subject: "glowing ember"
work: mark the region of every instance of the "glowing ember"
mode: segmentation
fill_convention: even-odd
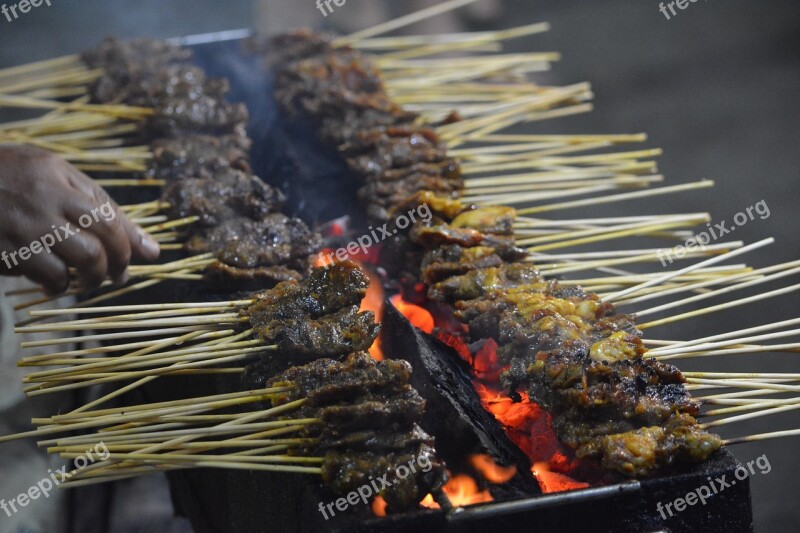
[[[423,308],[405,301],[400,295],[395,295],[390,299],[395,308],[409,320],[416,327],[428,334],[432,333],[434,328],[434,319],[430,312]]]
[[[587,488],[590,483],[580,482],[575,480],[566,475],[551,471],[550,466],[548,462],[538,462],[531,468],[533,475],[537,478],[543,493],[549,493],[566,491]]]
[[[386,510],[387,506],[387,503],[384,498],[379,495],[373,499],[371,506],[372,511],[374,515],[379,517],[383,517],[387,516]]]
[[[491,456],[484,454],[470,456],[470,464],[488,481],[494,484],[502,484],[506,483],[516,475],[517,470],[514,465],[505,467],[497,465],[494,461]]]

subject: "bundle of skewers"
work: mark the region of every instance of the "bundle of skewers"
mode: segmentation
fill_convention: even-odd
[[[465,344],[480,347],[490,340],[497,345],[497,384],[513,399],[523,393],[550,413],[558,440],[580,457],[629,477],[652,476],[681,464],[705,460],[725,442],[707,429],[721,425],[800,408],[798,398],[770,399],[770,394],[798,392],[797,374],[699,372],[682,374],[668,359],[769,351],[799,351],[800,343],[761,345],[754,342],[797,336],[798,329],[775,331],[797,323],[797,319],[693,341],[649,341],[643,339],[643,330],[797,291],[799,284],[643,323],[638,318],[730,293],[800,273],[797,261],[754,270],[743,265],[721,269],[713,266],[771,243],[771,238],[749,245],[730,243],[698,255],[715,256],[679,270],[641,275],[615,269],[619,265],[656,261],[659,249],[618,253],[572,254],[556,258],[543,252],[632,236],[685,237],[678,229],[708,222],[706,214],[553,221],[521,216],[710,187],[707,182],[548,204],[552,198],[606,191],[621,185],[593,181],[591,165],[600,164],[600,172],[619,172],[630,153],[573,157],[538,153],[529,145],[546,137],[500,136],[501,141],[485,138],[527,117],[509,101],[510,114],[494,109],[489,115],[466,119],[435,106],[409,110],[392,99],[391,78],[383,84],[383,67],[398,57],[453,50],[453,43],[469,45],[457,38],[446,44],[412,45],[413,38],[394,40],[409,47],[372,58],[334,40],[302,30],[267,41],[268,60],[277,67],[276,97],[288,113],[316,124],[319,140],[336,148],[363,186],[358,193],[371,224],[387,223],[397,236],[382,250],[384,266],[407,283],[406,298],[421,304],[444,303],[464,328],[443,322],[440,326]],[[582,281],[602,294],[591,293],[580,285],[544,277],[595,269],[614,274]],[[406,232],[392,220],[424,204],[435,214],[430,220],[413,222]],[[633,313],[618,313],[615,307],[681,293],[690,295]],[[707,388],[742,390],[700,398],[706,406],[720,402],[727,407],[701,412],[701,404],[689,391]],[[508,83],[492,75],[482,80],[485,94],[502,94],[495,102],[514,99],[502,92]],[[507,169],[534,169],[533,173],[505,177],[472,177]],[[799,434],[798,429],[728,441],[735,442]],[[558,183],[554,195],[529,186]],[[745,412],[702,424],[696,418]],[[589,170],[577,179],[579,186],[571,189],[569,174]],[[575,138],[575,149],[590,141]],[[531,205],[514,210],[509,204]],[[466,143],[472,147],[449,150]]]
[[[451,331],[471,344],[495,341],[502,367],[497,380],[513,398],[524,392],[551,412],[558,437],[579,456],[631,477],[652,475],[679,463],[704,460],[725,442],[707,428],[800,407],[797,398],[769,398],[773,394],[798,392],[795,374],[680,373],[668,360],[800,348],[798,344],[761,345],[756,343],[796,335],[795,319],[686,342],[644,339],[641,331],[797,290],[797,285],[640,324],[637,318],[797,274],[798,261],[755,270],[743,265],[719,266],[722,262],[770,243],[718,243],[683,255],[684,260],[702,257],[703,261],[678,270],[635,275],[619,267],[658,261],[659,248],[553,255],[549,251],[635,236],[656,237],[681,242],[693,234],[688,229],[711,220],[703,213],[551,220],[531,216],[705,188],[711,181],[647,190],[661,179],[652,160],[659,150],[573,155],[644,140],[644,135],[508,135],[501,132],[512,125],[588,111],[591,94],[585,83],[565,88],[539,87],[528,76],[557,58],[554,54],[496,54],[503,40],[544,30],[544,25],[473,34],[377,38],[381,34],[421,19],[413,15],[346,38],[333,39],[303,31],[251,42],[251,50],[266,50],[277,75],[276,97],[288,113],[311,119],[321,140],[336,148],[364,185],[358,193],[371,222],[381,224],[425,203],[435,216],[385,242],[381,260],[388,271],[411,287],[407,299],[445,304],[466,327]],[[136,106],[146,125],[134,124],[135,133],[154,132],[174,138],[149,140],[150,176],[167,186],[158,200],[125,208],[135,220],[150,222],[160,231],[187,226],[191,234],[161,236],[183,240],[174,247],[198,254],[131,286],[171,279],[208,282],[208,266],[219,264],[229,279],[253,279],[259,268],[271,269],[270,284],[287,275],[275,288],[233,301],[96,307],[97,298],[61,312],[33,311],[33,320],[85,313],[99,316],[24,327],[19,332],[125,330],[47,341],[56,344],[98,340],[108,345],[23,359],[24,366],[58,367],[28,375],[29,394],[43,394],[109,382],[134,381],[72,413],[34,421],[42,427],[25,437],[110,426],[97,434],[45,442],[65,457],[115,431],[120,438],[110,460],[80,476],[76,484],[187,466],[310,468],[309,474],[325,472],[330,460],[307,442],[259,442],[282,434],[252,435],[297,426],[290,438],[322,438],[303,431],[323,417],[316,412],[281,421],[286,426],[247,427],[246,437],[190,444],[216,434],[208,424],[243,425],[284,413],[272,410],[309,397],[309,389],[238,419],[235,414],[204,415],[206,401],[262,402],[289,391],[276,389],[299,378],[281,377],[239,397],[188,399],[185,403],[91,410],[160,376],[205,373],[241,373],[243,368],[218,366],[259,357],[328,357],[362,351],[377,332],[370,316],[358,313],[352,298],[327,306],[312,296],[355,280],[352,264],[307,271],[308,257],[321,245],[301,222],[285,221],[275,250],[259,238],[276,225],[280,194],[251,179],[244,154],[248,144],[230,107],[203,104],[200,118],[170,115],[168,86],[189,99],[198,73],[184,66],[126,84],[131,72],[143,72],[143,57],[124,50],[124,43],[106,42],[108,50],[85,62],[99,69],[89,91],[94,104],[73,103],[80,112],[112,115],[111,111],[77,106]],[[683,293],[691,295],[634,314],[617,312],[615,307]],[[124,57],[125,72],[101,65],[97,57]],[[601,271],[601,277],[554,281],[556,275]],[[215,83],[201,81],[203,96],[224,94]],[[733,442],[798,434],[792,430],[726,441]],[[230,457],[206,452],[227,447],[247,449]],[[372,471],[348,457],[342,470]],[[691,390],[736,390],[693,398]],[[735,415],[700,425],[698,416]],[[430,58],[453,52],[469,52],[467,58]],[[264,455],[284,451],[302,461]],[[142,412],[142,418],[124,419],[123,413]],[[191,433],[158,435],[158,431],[185,430]]]
[[[207,78],[201,70],[187,63],[190,52],[180,47],[150,40],[138,40],[129,43],[108,39],[95,49],[83,54],[84,59],[103,72],[87,89],[93,102],[138,108],[146,104],[157,111],[138,127],[137,138],[146,140],[151,158],[147,168],[133,174],[133,180],[99,180],[107,185],[131,184],[163,187],[158,199],[139,204],[122,206],[128,217],[152,233],[164,251],[184,252],[185,257],[173,261],[165,255],[163,264],[131,267],[128,287],[116,288],[108,282],[80,304],[89,307],[170,280],[198,282],[225,290],[258,290],[284,280],[300,279],[308,273],[312,258],[321,246],[321,237],[309,229],[303,221],[282,214],[283,195],[251,173],[248,151],[252,143],[244,131],[247,112],[243,105],[225,102],[228,84],[225,80]],[[18,310],[36,306],[59,297],[85,294],[76,276],[66,294],[56,297],[37,296],[16,306]],[[41,290],[32,289],[15,295],[22,296]]]
[[[189,64],[191,53],[189,49],[157,40],[141,39],[126,43],[110,37],[97,47],[82,54],[57,60],[59,68],[46,75],[53,66],[53,60],[31,65],[22,74],[17,67],[0,72],[0,106],[48,110],[43,116],[2,124],[0,128],[0,136],[4,141],[31,144],[56,152],[85,171],[120,172],[134,173],[141,179],[143,174],[159,174],[159,152],[164,148],[159,140],[187,137],[203,146],[211,141],[206,136],[226,138],[225,143],[238,144],[236,137],[242,137],[248,117],[245,106],[227,102],[225,96],[229,88],[225,80],[208,78],[202,70]],[[50,99],[17,93],[21,88],[47,88],[56,92]],[[73,101],[55,101],[54,96],[79,96]],[[62,75],[62,70],[86,74],[76,78]],[[16,79],[10,86],[2,83],[4,77],[13,75]],[[108,184],[125,185],[125,180]]]
[[[403,480],[394,480],[382,493],[392,511],[414,508],[428,493],[444,498],[439,490],[446,479],[444,465],[437,459],[433,438],[419,427],[426,403],[409,384],[411,369],[407,361],[375,361],[366,352],[353,352],[341,362],[323,357],[307,365],[294,367],[272,377],[251,369],[250,381],[259,382],[259,389],[165,402],[77,412],[34,420],[40,427],[24,436],[44,437],[74,431],[94,431],[76,436],[48,438],[39,444],[66,459],[76,459],[89,446],[107,449],[107,458],[71,472],[64,486],[73,487],[124,479],[146,474],[191,468],[218,468],[319,475],[334,494],[341,497],[402,466],[409,470]]]

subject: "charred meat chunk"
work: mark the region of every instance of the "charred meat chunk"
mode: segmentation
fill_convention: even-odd
[[[326,454],[323,464],[323,481],[337,494],[346,494],[366,485],[375,479],[387,479],[391,485],[382,488],[380,494],[387,502],[389,511],[400,511],[416,507],[424,496],[440,488],[446,480],[444,465],[435,457],[435,450],[425,444],[421,444],[405,453],[341,452],[330,452]],[[402,465],[406,474],[405,478],[399,478],[397,472]],[[410,465],[417,466],[413,472]]]
[[[219,173],[221,168],[227,166],[249,173],[248,153],[251,142],[249,138],[243,136],[229,135],[217,137],[202,135],[191,135],[174,139],[158,139],[151,144],[152,160],[148,173],[151,178],[172,181],[182,178],[210,178]]]
[[[280,191],[268,185],[259,178],[226,166],[211,176],[204,178],[186,178],[178,181],[167,188],[162,195],[163,201],[169,203],[168,213],[172,219],[180,219],[191,216],[199,216],[198,225],[204,227],[213,227],[235,218],[244,217],[255,221],[264,219],[268,215],[280,210],[285,199]]]
[[[308,266],[312,255],[318,251],[322,244],[320,236],[309,229],[301,220],[278,213],[273,213],[263,217],[258,221],[243,217],[237,217],[223,221],[220,225],[196,232],[186,244],[186,250],[195,253],[204,253],[211,252],[221,262],[234,267],[251,269],[260,267],[283,266],[305,272]]]
[[[256,330],[258,334],[266,343],[275,344],[282,353],[296,355],[339,356],[367,349],[372,345],[378,334],[380,327],[375,321],[374,313],[370,311],[359,313],[356,305],[316,319],[305,317],[284,319],[279,328],[271,327],[261,327]],[[269,326],[275,326],[273,321]]]
[[[316,318],[333,313],[343,308],[358,306],[365,295],[370,282],[366,273],[356,263],[345,261],[326,266],[314,268],[308,278],[300,282],[291,282],[282,283],[270,290],[255,295],[256,302],[246,311],[255,328],[280,328],[283,320],[307,317]]]

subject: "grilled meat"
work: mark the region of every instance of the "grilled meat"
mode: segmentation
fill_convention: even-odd
[[[306,317],[317,318],[343,308],[359,305],[369,286],[369,278],[359,266],[349,260],[313,269],[308,278],[300,282],[291,282],[281,283],[273,289],[255,295],[256,303],[246,311],[255,328],[280,328],[281,320]]]
[[[375,321],[374,313],[370,311],[359,313],[356,305],[316,319],[305,317],[283,319],[279,328],[263,327],[257,330],[260,337],[267,343],[276,344],[282,353],[298,356],[315,355],[341,356],[356,351],[366,350],[371,346],[377,337],[380,327]]]
[[[279,211],[285,199],[284,195],[278,190],[266,184],[259,178],[229,167],[224,167],[212,176],[201,178],[185,178],[166,188],[161,198],[170,205],[167,212],[172,219],[180,219],[190,216],[199,216],[198,226],[206,227],[220,226],[224,222],[240,217],[245,217],[255,221],[262,220],[268,215]]]
[[[425,495],[439,489],[446,479],[445,467],[436,456],[433,438],[417,425],[423,416],[425,402],[409,384],[411,369],[407,362],[391,360],[377,362],[365,353],[353,353],[342,362],[329,359],[320,359],[303,366],[291,368],[265,382],[267,386],[291,383],[297,386],[294,390],[276,395],[272,404],[277,406],[302,398],[308,398],[307,403],[291,418],[319,418],[321,422],[307,427],[303,435],[316,439],[315,443],[300,446],[297,450],[324,456],[322,480],[337,495],[345,495],[374,480],[383,478],[390,482],[378,490],[388,503],[390,511],[400,511],[416,507]]]
[[[276,266],[285,266],[302,272],[308,269],[310,256],[321,248],[321,237],[310,230],[301,220],[277,213],[264,216],[258,222],[242,216],[226,220],[217,226],[198,231],[186,242],[186,249],[193,253],[213,253],[218,260],[228,265],[240,268],[252,268]]]
[[[153,158],[147,175],[154,179],[163,179],[171,182],[183,178],[213,178],[225,165],[248,173],[250,169],[248,152],[251,144],[250,138],[232,135],[216,137],[204,135],[193,135],[172,139],[158,139],[151,144],[151,149]]]

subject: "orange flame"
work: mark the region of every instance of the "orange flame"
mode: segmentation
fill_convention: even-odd
[[[517,471],[516,466],[511,465],[506,467],[500,466],[495,463],[492,457],[486,454],[478,454],[470,456],[470,464],[488,481],[495,484],[502,484],[506,483],[516,475]]]
[[[428,334],[432,333],[435,325],[433,316],[424,308],[410,303],[406,301],[399,295],[395,295],[390,299],[395,308],[409,320],[416,327]]]
[[[329,248],[325,248],[316,255],[312,261],[312,266],[315,268],[331,265],[336,261],[329,255],[333,250]]]
[[[371,506],[372,511],[375,516],[379,517],[383,517],[387,516],[386,508],[388,504],[382,496],[378,495],[373,500]]]
[[[550,464],[545,461],[535,463],[531,470],[533,474],[537,479],[541,488],[543,493],[549,493],[567,491],[585,488],[589,487],[589,483],[577,481],[566,475],[554,472],[550,468]]]
[[[493,501],[493,498],[488,490],[479,491],[477,482],[470,476],[461,474],[451,477],[443,488],[443,490],[452,504],[459,507],[469,505]]]

